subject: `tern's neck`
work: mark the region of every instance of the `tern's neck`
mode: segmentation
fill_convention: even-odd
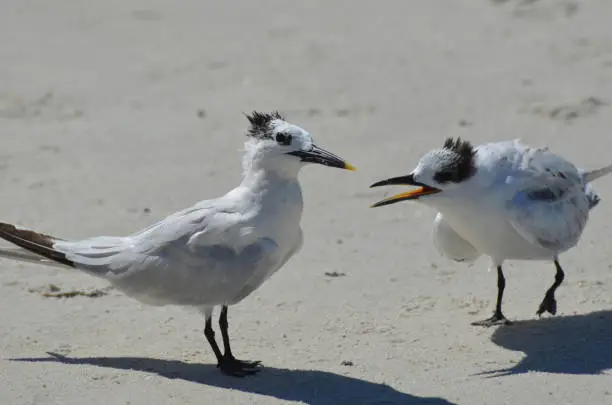
[[[292,171],[269,167],[255,166],[251,166],[249,167],[245,167],[241,184],[243,186],[252,189],[260,189],[267,188],[271,186],[278,185],[285,183],[298,183],[297,175],[298,170]]]
[[[251,202],[251,206],[258,206],[260,213],[273,215],[278,220],[271,224],[267,224],[268,227],[284,226],[288,223],[299,223],[302,213],[303,202],[301,188],[298,180],[299,164],[288,164],[281,159],[276,161],[249,160],[245,159],[243,179],[239,188],[245,197]]]
[[[265,187],[269,183],[289,183],[296,182],[301,166],[298,161],[294,162],[288,158],[283,158],[282,156],[270,158],[266,158],[255,148],[251,148],[246,151],[243,162],[243,174],[242,185],[251,188]]]

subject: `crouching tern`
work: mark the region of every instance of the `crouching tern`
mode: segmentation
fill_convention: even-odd
[[[548,150],[529,147],[519,140],[491,143],[474,147],[465,140],[448,138],[441,149],[432,150],[422,157],[416,167],[407,175],[380,181],[370,186],[403,185],[417,186],[414,190],[395,195],[372,205],[378,207],[412,199],[439,211],[434,221],[433,240],[440,253],[456,261],[472,261],[483,255],[488,255],[497,271],[498,289],[496,306],[492,318],[472,323],[476,325],[487,326],[510,323],[502,313],[502,300],[505,283],[502,265],[505,260],[552,260],[556,268],[555,281],[547,291],[536,313],[540,316],[545,312],[556,314],[557,308],[555,292],[565,278],[557,257],[577,244],[586,225],[590,210],[598,204],[599,198],[592,188],[590,182],[612,171],[612,165],[591,172],[578,169],[571,163]]]
[[[297,252],[302,244],[301,218],[303,202],[298,173],[305,164],[311,163],[351,170],[356,170],[341,158],[316,146],[307,131],[286,121],[278,112],[268,113],[254,112],[247,116],[250,123],[243,162],[244,173],[240,185],[220,198],[202,201],[189,208],[171,215],[150,227],[125,237],[99,237],[70,241],[0,222],[0,237],[20,247],[0,249],[0,256],[22,261],[73,267],[108,281],[117,289],[143,303],[154,305],[177,305],[195,307],[203,313],[206,320],[204,334],[214,353],[221,371],[231,376],[244,376],[258,371],[260,363],[237,360],[232,353],[228,333],[228,306],[238,303],[259,287]],[[217,345],[212,325],[212,313],[215,306],[221,306],[219,322],[224,348],[223,354]]]

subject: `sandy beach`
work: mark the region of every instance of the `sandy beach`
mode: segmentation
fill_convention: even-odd
[[[451,262],[435,251],[430,235],[433,210],[411,202],[372,210],[368,206],[396,190],[367,188],[376,180],[408,173],[423,153],[444,143],[444,138],[461,136],[476,144],[519,137],[533,146],[547,146],[583,168],[596,168],[612,163],[612,4],[609,0],[349,1],[210,1],[110,0],[99,2],[29,0],[0,2],[0,220],[65,238],[128,234],[203,199],[220,196],[239,182],[246,120],[242,112],[279,109],[288,120],[309,130],[317,143],[344,157],[359,169],[354,173],[312,165],[301,172],[305,206],[302,224],[305,240],[301,252],[251,296],[230,309],[230,325],[235,355],[264,362],[261,373],[241,380],[220,374],[203,335],[204,320],[197,312],[175,307],[149,307],[110,289],[105,282],[79,272],[0,260],[0,405],[52,404],[71,405],[395,404],[432,405],[559,404],[612,405],[612,176],[594,183],[602,201],[593,212],[579,246],[561,256],[567,279],[557,292],[558,315],[539,318],[534,314],[555,273],[549,262],[508,262],[504,312],[515,324],[507,327],[477,328],[469,323],[489,316],[495,303],[496,277],[485,257],[470,265]],[[57,298],[44,296],[50,290],[86,292],[73,297]]]

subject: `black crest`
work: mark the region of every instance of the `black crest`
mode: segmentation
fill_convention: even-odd
[[[254,111],[250,114],[245,114],[251,125],[247,132],[247,136],[249,136],[260,139],[272,139],[271,129],[270,125],[271,121],[278,119],[283,120],[285,119],[278,111],[274,111],[270,113],[263,113]]]
[[[474,156],[475,151],[472,145],[469,141],[465,141],[458,137],[457,139],[449,138],[446,139],[443,147],[454,152],[462,157],[466,159],[470,159]]]
[[[447,168],[444,169],[434,175],[434,179],[439,183],[453,182],[458,183],[467,179],[474,175],[476,171],[474,161],[475,149],[469,141],[464,141],[460,138],[455,139],[451,138],[446,138],[443,148],[453,153],[454,157],[451,161]]]

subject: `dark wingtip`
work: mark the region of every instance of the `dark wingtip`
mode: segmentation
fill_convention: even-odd
[[[54,249],[53,246],[58,239],[48,235],[24,229],[19,229],[13,225],[5,223],[0,223],[0,238],[1,238],[18,246],[46,258],[71,267],[75,267],[75,263],[68,259],[65,254]]]

